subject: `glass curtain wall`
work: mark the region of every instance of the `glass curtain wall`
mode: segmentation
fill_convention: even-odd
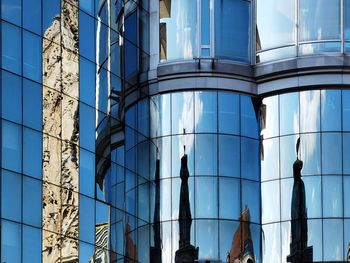
[[[261,162],[262,229],[263,233],[262,245],[263,251],[262,258],[263,262],[299,262],[301,257],[308,262],[331,261],[346,262],[349,252],[349,197],[346,190],[349,185],[349,167],[347,163],[349,152],[349,90],[314,90],[288,93],[265,98],[263,104],[262,147],[263,156]]]

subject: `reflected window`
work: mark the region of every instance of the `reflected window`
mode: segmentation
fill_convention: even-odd
[[[322,90],[321,93],[321,105],[322,131],[340,131],[341,129],[341,91],[339,90]]]
[[[208,132],[213,133],[217,131],[217,92],[195,92],[195,97],[194,95],[195,101],[195,130],[197,133],[202,132]]]
[[[217,135],[206,135],[198,134],[195,138],[195,171],[196,175],[217,175]]]
[[[2,22],[1,26],[2,32],[2,66],[3,68],[21,75],[22,58],[21,53],[22,47],[21,29],[6,22]]]
[[[239,121],[239,95],[230,93],[220,92],[218,94],[218,127],[219,133],[232,134],[236,134],[237,136],[240,132]]]
[[[195,218],[216,218],[217,216],[217,178],[207,177],[196,177],[195,184]]]
[[[221,176],[240,177],[240,138],[235,136],[219,135],[219,159],[218,157],[219,165],[219,175]]]
[[[339,133],[323,133],[322,136],[322,173],[325,174],[341,174],[342,172],[342,147],[341,134]]]
[[[280,220],[280,188],[279,181],[275,180],[276,181],[272,181],[266,182],[261,184],[262,208],[262,223],[266,223],[275,222]]]
[[[293,93],[289,93],[278,96],[280,97],[280,107],[279,105],[280,113],[280,134],[283,135],[290,134],[294,134],[299,132],[299,94],[300,93],[297,92]],[[282,4],[280,0],[277,2]]]

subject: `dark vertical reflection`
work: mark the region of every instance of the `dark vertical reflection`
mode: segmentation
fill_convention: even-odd
[[[250,263],[255,263],[255,259],[253,243],[251,234],[250,225],[250,215],[249,208],[246,207],[241,213],[240,218],[240,223],[233,237],[230,251],[227,253],[226,262],[227,263],[243,262]]]
[[[307,213],[305,191],[305,186],[303,181],[301,178],[301,171],[303,167],[303,162],[299,160],[298,155],[300,143],[300,137],[297,141],[296,148],[297,158],[293,165],[293,174],[294,180],[292,197],[291,212],[291,234],[290,255],[287,256],[287,262],[295,263],[298,262],[312,262],[313,258],[313,246],[307,247],[308,236],[307,217]]]
[[[181,177],[180,199],[179,208],[179,229],[180,235],[179,248],[175,254],[175,262],[177,263],[190,262],[194,262],[198,257],[198,248],[196,248],[190,244],[190,240],[192,219],[189,198],[189,194],[188,183],[189,173],[187,165],[187,157],[186,152],[181,159],[180,177]]]
[[[154,240],[154,245],[155,246],[151,247],[150,253],[151,261],[153,263],[160,263],[162,262],[161,253],[161,246],[162,242],[161,238],[160,219],[160,161],[158,158],[156,161],[155,182],[155,201],[154,216],[153,220]]]

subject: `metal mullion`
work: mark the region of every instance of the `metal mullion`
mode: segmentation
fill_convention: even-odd
[[[215,47],[214,44],[215,31],[214,29],[215,23],[214,18],[215,8],[214,1],[216,0],[210,0],[209,4],[210,16],[210,44],[209,42],[210,48],[210,56],[213,57],[215,56],[214,47]]]
[[[341,53],[343,54],[345,50],[344,43],[344,13],[345,15],[344,10],[345,10],[344,5],[344,0],[340,0],[340,21],[341,37]]]
[[[197,57],[201,57],[201,29],[202,31],[201,22],[201,0],[197,0],[197,35],[198,39],[197,50]]]
[[[295,35],[295,39],[294,41],[296,49],[296,57],[300,56],[299,55],[299,24],[299,0],[295,0],[295,23],[294,27]]]

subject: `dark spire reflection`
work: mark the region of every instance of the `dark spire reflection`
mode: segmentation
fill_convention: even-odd
[[[308,233],[307,220],[307,213],[305,193],[305,186],[303,181],[301,178],[301,171],[303,167],[303,163],[298,157],[300,142],[300,137],[297,141],[296,148],[297,158],[293,165],[293,174],[294,180],[292,196],[291,213],[291,234],[290,253],[287,257],[287,262],[295,263],[298,262],[312,262],[313,258],[313,250],[312,246],[307,248]]]

